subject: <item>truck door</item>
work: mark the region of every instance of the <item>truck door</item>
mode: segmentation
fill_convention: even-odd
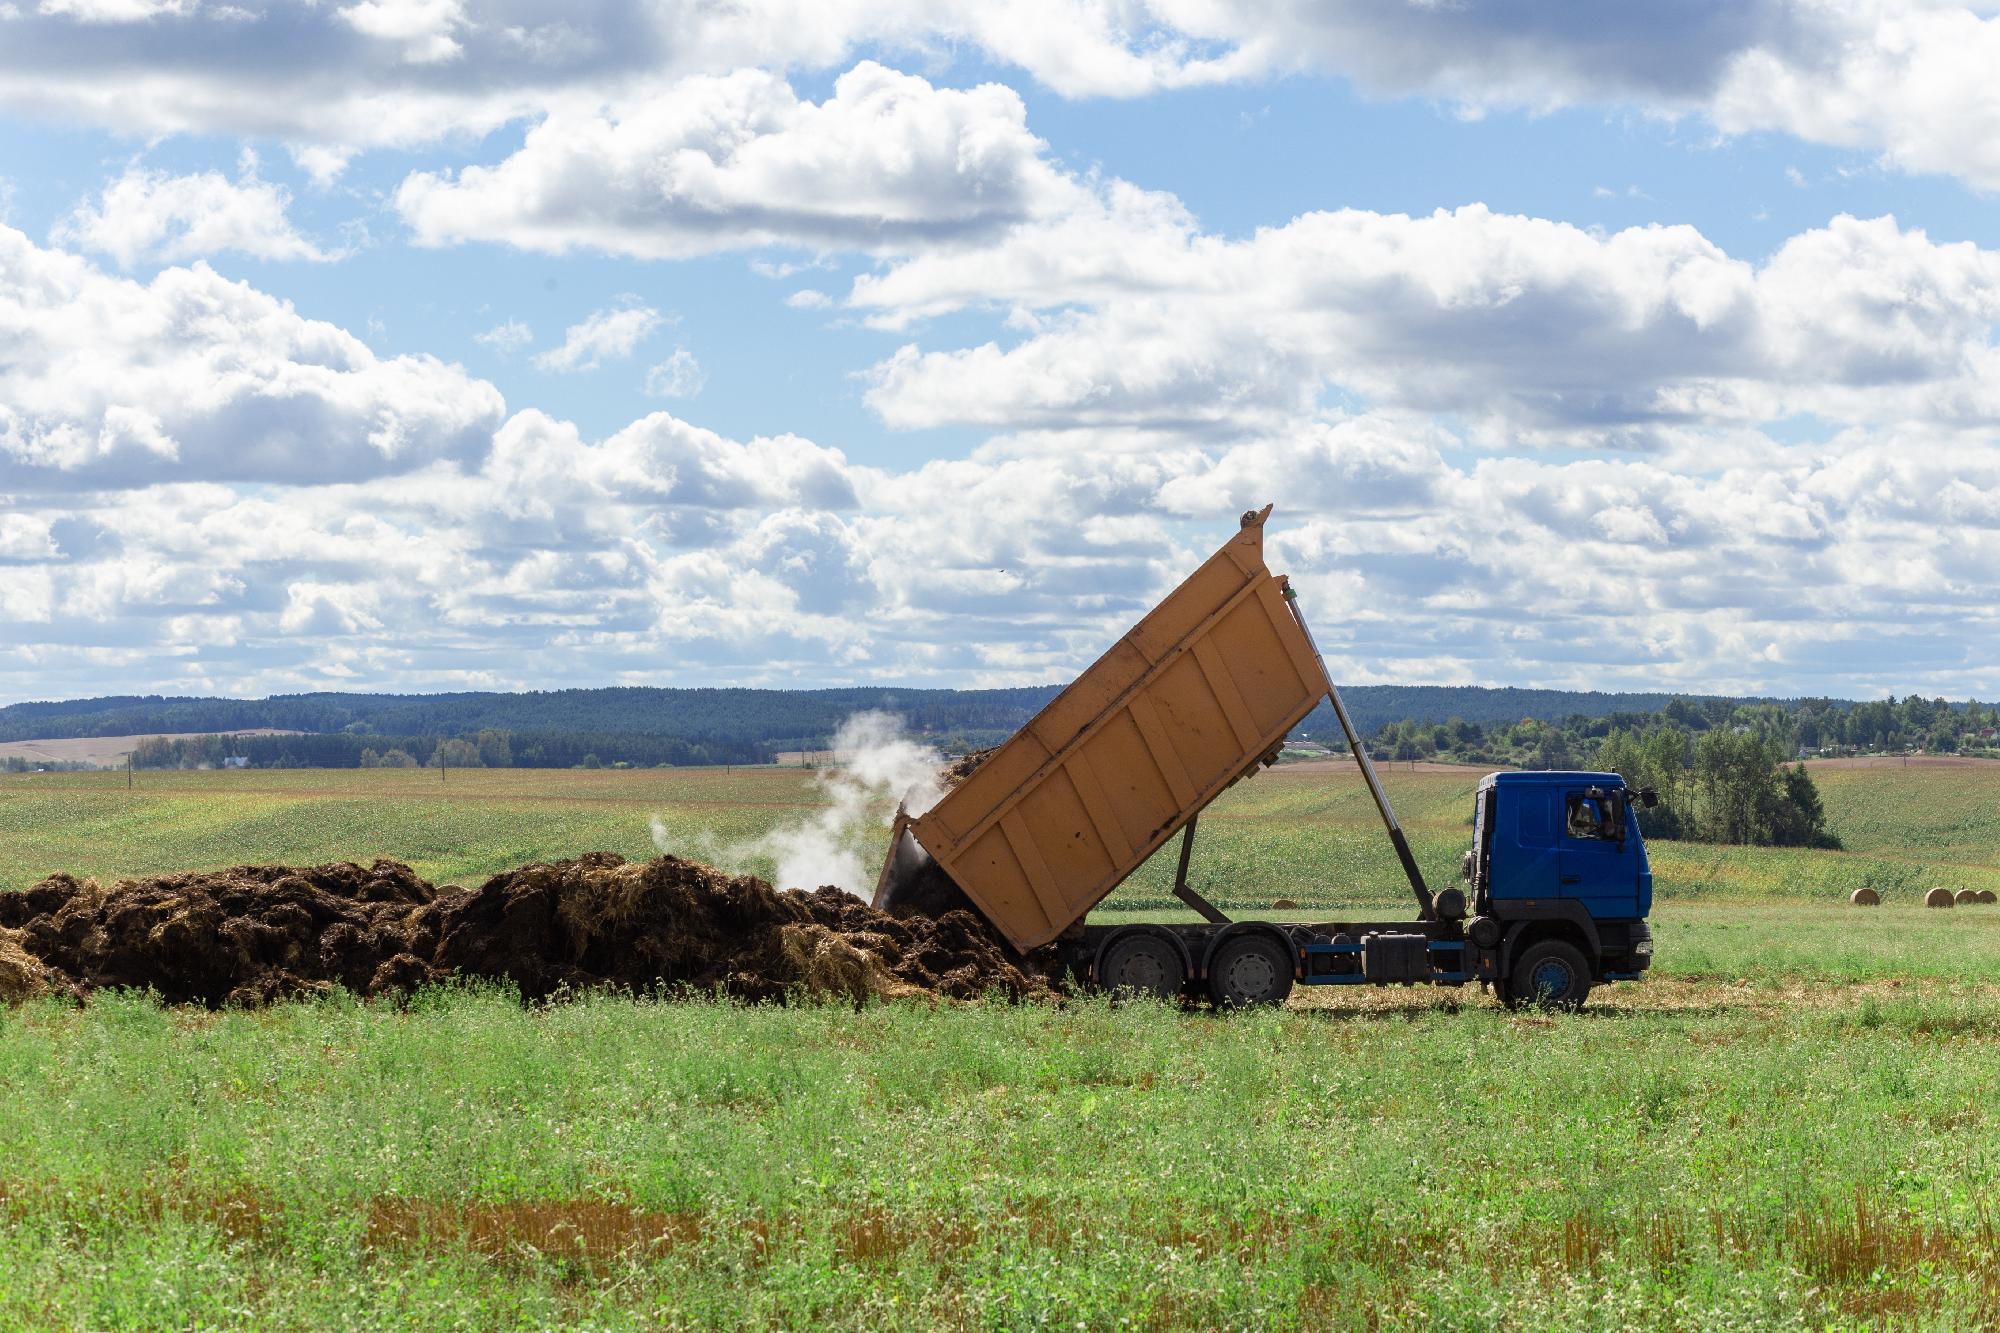
[[[1510,789],[1498,806],[1489,867],[1490,892],[1495,899],[1545,899],[1557,896],[1556,791],[1551,787],[1526,785]]]
[[[1559,852],[1561,896],[1581,901],[1593,917],[1612,918],[1631,914],[1635,888],[1634,857],[1629,853],[1624,792],[1595,787],[1568,789],[1563,792]]]

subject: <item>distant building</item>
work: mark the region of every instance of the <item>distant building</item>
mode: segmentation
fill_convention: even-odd
[[[248,767],[249,763],[247,756],[231,756],[223,758],[222,767],[226,769],[244,769]]]

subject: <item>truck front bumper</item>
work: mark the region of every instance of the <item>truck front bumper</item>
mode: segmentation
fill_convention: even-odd
[[[1604,976],[1605,980],[1637,980],[1651,967],[1653,955],[1653,940],[1649,925],[1644,919],[1624,924],[1625,938],[1621,946],[1609,939],[1605,940]]]

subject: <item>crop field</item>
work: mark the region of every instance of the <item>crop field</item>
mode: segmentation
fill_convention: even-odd
[[[738,870],[770,875],[774,863],[753,844],[760,833],[808,817],[822,803],[812,775],[795,768],[624,770],[432,770],[290,770],[139,773],[129,791],[123,773],[0,775],[0,889],[24,888],[56,869],[106,878],[266,861],[302,863],[387,856],[407,862],[428,879],[466,883],[531,860],[601,849],[634,858],[656,855],[655,820],[668,849]],[[1843,902],[1855,887],[1874,886],[1889,900],[1914,900],[1933,885],[2000,889],[2000,762],[1965,767],[1832,769],[1817,775],[1841,852],[1656,842],[1648,848],[1664,898],[1736,902]],[[1246,909],[1286,896],[1307,908],[1402,905],[1408,896],[1363,784],[1345,763],[1272,769],[1228,791],[1202,818],[1191,880],[1216,901]],[[1386,771],[1383,778],[1429,880],[1450,883],[1470,837],[1471,797],[1480,772]],[[1177,844],[1173,842],[1113,897],[1115,908],[1179,908],[1169,896]],[[882,843],[878,829],[855,828],[851,845],[873,863]]]
[[[1513,1015],[1473,990],[1310,994],[1282,1012],[1214,1016],[1150,1004],[840,1004],[746,1007],[702,1000],[594,998],[536,1007],[478,987],[424,991],[405,1009],[342,998],[215,1014],[104,994],[82,1009],[40,1000],[0,1015],[0,1327],[1630,1328],[1974,1328],[2000,1321],[2000,909],[1912,907],[1921,887],[2000,887],[2000,764],[1978,768],[1832,771],[1818,775],[1843,852],[1652,845],[1659,890],[1655,979],[1603,989],[1580,1016]],[[738,869],[769,873],[754,839],[818,806],[810,774],[769,770],[139,773],[0,778],[0,889],[22,888],[56,869],[101,876],[392,855],[442,883],[594,848],[650,857],[657,819],[667,847]],[[1388,907],[1406,900],[1363,789],[1349,774],[1290,769],[1240,785],[1202,819],[1194,880],[1225,906]],[[1477,773],[1393,772],[1385,777],[1431,878],[1455,877]],[[1162,910],[1172,866],[1160,857],[1106,906],[1111,914]],[[1849,909],[1846,892],[1864,882],[1884,890],[1884,908]]]

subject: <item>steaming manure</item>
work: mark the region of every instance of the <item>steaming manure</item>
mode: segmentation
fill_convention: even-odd
[[[917,865],[892,882],[884,907],[887,913],[900,920],[942,919],[953,913],[973,915],[975,910],[968,896],[934,859],[925,854]]]
[[[454,976],[506,981],[530,1001],[581,989],[686,987],[752,1001],[782,1000],[799,991],[851,1000],[921,996],[968,998],[996,990],[1016,999],[1051,995],[1046,966],[1016,957],[979,917],[962,910],[891,918],[835,888],[793,892],[670,855],[640,864],[594,852],[570,861],[531,864],[494,876],[474,890],[433,886],[396,861],[307,867],[260,866],[123,881],[110,888],[58,874],[22,893],[0,894],[0,999],[14,1000],[51,990],[150,988],[168,1003],[251,1007],[340,987],[368,996],[401,994]]]

